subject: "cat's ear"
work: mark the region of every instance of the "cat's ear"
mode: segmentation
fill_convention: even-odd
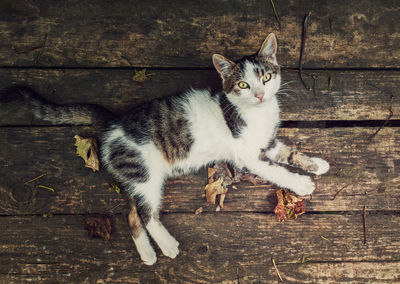
[[[264,41],[258,53],[258,56],[261,57],[271,60],[276,62],[277,42],[276,38],[274,33],[270,33]]]
[[[217,54],[214,54],[212,57],[213,64],[215,68],[218,72],[222,79],[225,80],[235,65],[235,63],[221,55]]]

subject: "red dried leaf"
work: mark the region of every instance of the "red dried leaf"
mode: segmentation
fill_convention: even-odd
[[[109,240],[110,239],[112,230],[111,221],[110,217],[106,215],[102,215],[98,215],[85,218],[85,228],[88,232],[89,237],[91,238],[95,237],[102,238],[105,240]]]
[[[289,193],[285,189],[281,189],[276,191],[277,199],[278,197],[278,202],[273,212],[278,216],[279,221],[282,222],[290,218],[297,219],[297,216],[301,215],[305,213],[305,203],[303,198],[299,198]]]

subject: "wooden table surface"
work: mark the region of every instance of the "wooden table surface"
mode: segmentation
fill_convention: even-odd
[[[123,195],[107,190],[113,179],[103,170],[93,173],[75,153],[74,135],[96,136],[93,126],[51,125],[33,118],[26,108],[12,104],[0,105],[0,283],[280,283],[279,277],[271,261],[272,257],[285,283],[400,283],[400,44],[400,1],[369,0],[349,1],[276,0],[272,1],[217,0],[195,1],[105,1],[71,0],[13,1],[5,0],[0,2],[0,88],[21,82],[33,85],[48,99],[58,103],[98,103],[115,112],[122,112],[141,102],[190,87],[219,89],[220,81],[211,61],[212,53],[221,53],[234,60],[256,51],[269,32],[274,32],[278,40],[278,60],[282,65],[282,75],[291,90],[281,96],[283,125],[278,134],[282,140],[306,153],[325,158],[331,163],[331,169],[326,175],[316,178],[317,190],[306,198],[307,214],[281,224],[273,213],[276,186],[241,183],[228,191],[223,211],[215,212],[215,206],[206,205],[203,189],[207,179],[205,171],[167,181],[161,219],[180,243],[180,255],[174,260],[164,257],[157,248],[158,262],[150,267],[141,263],[128,231],[125,217],[126,207]],[[84,227],[85,216],[98,213],[109,214],[114,222],[110,241],[89,238]],[[308,90],[300,82],[298,71],[304,17],[309,13],[303,58],[303,74]],[[145,68],[153,77],[141,86],[132,80],[133,72]],[[199,206],[205,208],[201,215],[193,214]],[[43,174],[41,178],[33,182],[26,182]],[[365,208],[365,235],[363,214]],[[278,23],[272,2],[279,18]],[[39,186],[51,187],[54,191]]]

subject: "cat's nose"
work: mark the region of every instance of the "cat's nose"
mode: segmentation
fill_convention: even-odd
[[[263,101],[264,93],[262,92],[258,93],[256,93],[255,96],[261,103]]]

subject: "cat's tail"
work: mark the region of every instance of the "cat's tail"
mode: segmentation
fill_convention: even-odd
[[[59,105],[48,101],[36,92],[32,87],[25,85],[14,85],[0,91],[0,107],[5,103],[12,102],[18,102],[25,103],[31,110],[35,117],[48,121],[56,125],[90,125],[99,126],[104,127],[108,121],[115,117],[110,111],[98,105],[92,104],[71,104]]]

